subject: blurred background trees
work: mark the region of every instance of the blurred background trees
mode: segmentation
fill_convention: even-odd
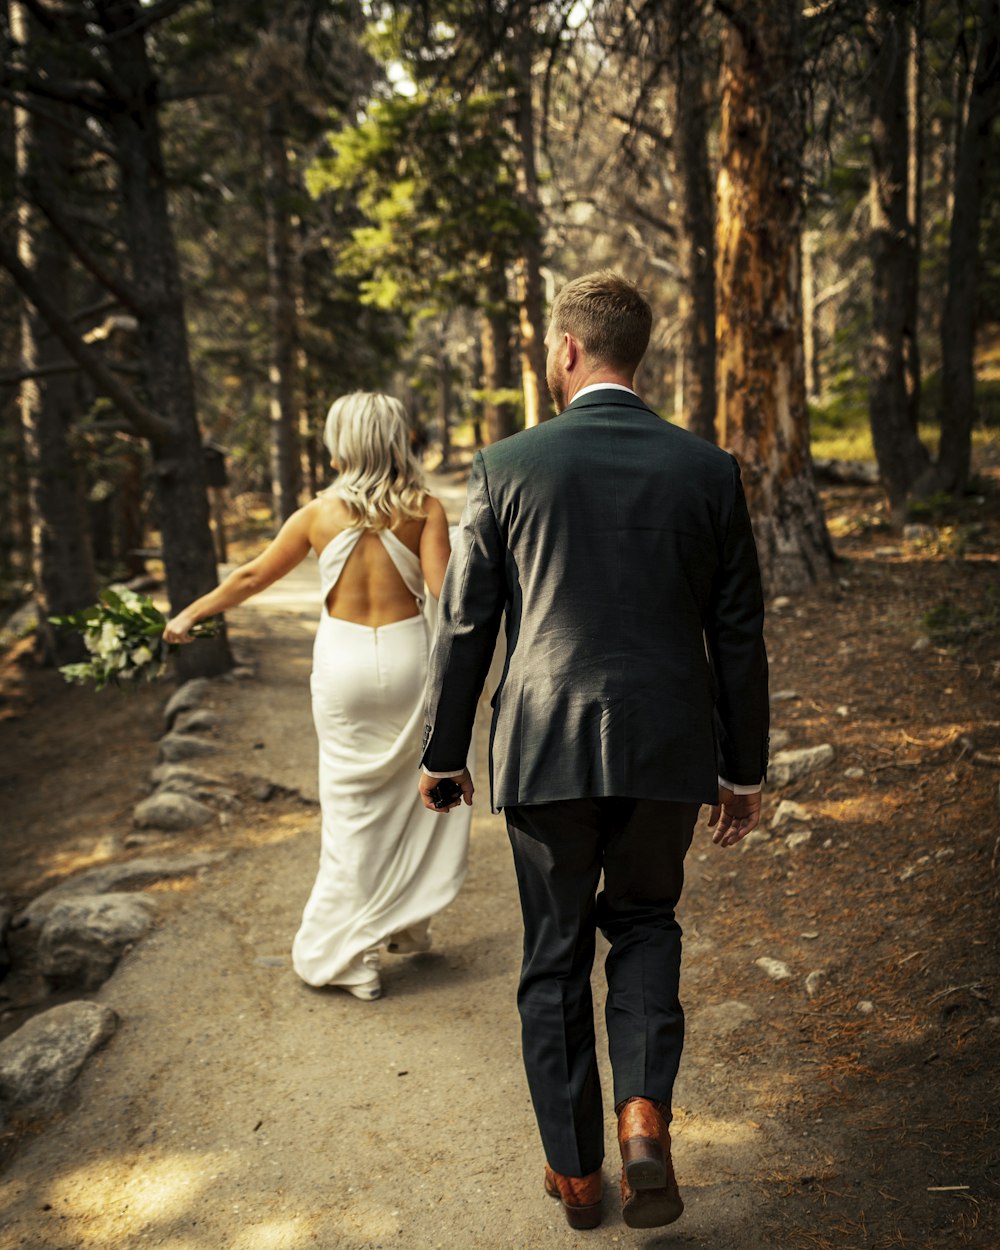
[[[379,387],[399,392],[433,464],[553,415],[543,381],[547,307],[562,281],[607,264],[640,281],[655,308],[654,336],[638,385],[652,407],[740,456],[770,588],[797,588],[828,577],[831,555],[814,478],[814,456],[876,461],[893,524],[902,525],[914,507],[973,487],[972,446],[996,438],[1000,247],[996,111],[1000,108],[1000,0],[779,0],[502,0],[291,0],[281,5],[225,0],[12,0],[1,12],[0,161],[0,482],[0,607],[35,595],[47,655],[66,658],[43,619],[90,603],[100,581],[137,575],[159,554],[175,606],[207,588],[215,578],[203,444],[225,448],[231,493],[269,506],[275,524],[329,480],[319,437],[328,403],[346,390]],[[225,639],[183,653],[201,671],[218,671],[229,662]]]

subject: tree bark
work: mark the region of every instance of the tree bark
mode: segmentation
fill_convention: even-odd
[[[170,219],[158,113],[158,83],[148,59],[138,2],[99,5],[101,23],[111,36],[106,45],[109,64],[127,105],[110,116],[109,123],[120,171],[124,230],[139,307],[139,334],[147,386],[155,412],[168,420],[170,433],[152,441],[156,502],[171,609],[175,612],[217,584],[201,436],[198,424],[178,262]],[[181,678],[216,675],[231,667],[231,659],[224,631],[217,637],[179,650],[176,667]]]
[[[485,435],[488,443],[495,443],[515,432],[516,425],[513,407],[509,402],[498,399],[498,393],[512,388],[511,328],[507,298],[507,278],[502,266],[494,264],[490,271],[491,275],[486,307],[481,310],[480,341],[481,345],[483,388],[486,393],[484,408]]]
[[[972,428],[975,414],[975,367],[974,360],[978,281],[980,262],[979,247],[984,177],[991,128],[1000,106],[1000,0],[981,0],[980,40],[967,117],[957,155],[953,214],[951,222],[947,268],[947,288],[941,322],[942,378],[940,423],[941,445],[933,482],[937,489],[957,493],[966,487],[970,469]]]
[[[802,286],[804,363],[807,399],[816,400],[820,397],[822,388],[822,372],[820,362],[819,345],[818,306],[816,298],[815,232],[804,231],[802,241]]]
[[[868,22],[874,57],[869,76],[871,113],[870,180],[872,279],[872,363],[870,393],[870,420],[876,456],[895,524],[902,525],[908,496],[930,460],[919,439],[914,416],[918,395],[909,393],[910,369],[918,358],[915,296],[917,292],[915,238],[910,219],[908,73],[909,33],[905,17],[895,7],[880,3],[870,9]]]
[[[907,65],[908,159],[907,217],[908,231],[913,253],[909,285],[905,293],[907,304],[907,319],[912,328],[904,343],[904,362],[910,423],[918,433],[921,413],[922,375],[919,335],[920,321],[920,278],[923,235],[922,222],[923,207],[924,113],[924,30],[925,0],[916,0],[908,30],[909,38]]]
[[[451,450],[452,373],[444,342],[439,345],[437,360],[437,403],[441,448],[441,457],[440,468],[445,469],[450,466]]]
[[[516,284],[519,309],[520,353],[525,425],[531,427],[554,415],[546,384],[545,301],[542,276],[541,211],[538,189],[534,111],[532,88],[533,36],[530,8],[514,35],[513,61],[516,78],[515,103],[515,129],[519,156],[517,172],[518,191],[528,212],[537,225],[537,230],[525,235],[516,265]]]
[[[293,274],[291,228],[288,211],[289,177],[284,102],[276,101],[266,107],[263,142],[270,332],[270,360],[269,364],[272,498],[276,517],[283,523],[297,509],[300,479],[295,398],[296,334],[296,310]]]
[[[80,473],[68,437],[77,412],[76,377],[72,372],[25,378],[20,387],[20,408],[28,486],[34,600],[37,608],[40,651],[45,662],[62,664],[85,658],[81,636],[58,631],[49,622],[49,616],[69,614],[92,604],[96,598],[96,583]],[[66,245],[42,214],[27,198],[20,198],[18,218],[18,258],[63,310],[69,307],[70,261]],[[68,130],[24,109],[16,109],[14,121],[17,181],[60,186],[70,165],[71,147]],[[22,297],[21,318],[22,368],[37,373],[64,356],[35,305]],[[24,47],[32,41],[33,23],[24,5],[10,5],[12,34]]]
[[[707,141],[710,105],[705,59],[705,33],[700,7],[687,0],[672,0],[667,13],[661,12],[659,21],[668,25],[662,36],[671,42],[673,72],[674,141],[671,148],[676,192],[681,211],[681,227],[678,233],[678,266],[681,276],[679,311],[682,339],[678,362],[683,410],[674,412],[688,429],[713,443],[716,439],[715,250],[714,199]]]
[[[726,6],[731,16],[723,41],[722,110],[717,216],[717,282],[718,422],[721,442],[740,459],[765,582],[770,592],[795,591],[830,575],[832,552],[813,476],[809,447],[803,357],[800,252],[802,221],[801,173],[806,121],[800,79],[800,7],[796,0],[739,0]]]

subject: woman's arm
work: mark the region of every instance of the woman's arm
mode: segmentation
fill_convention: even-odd
[[[451,550],[447,518],[443,507],[437,499],[429,495],[425,499],[427,518],[421,534],[419,546],[419,558],[427,587],[434,598],[439,598],[443,581]]]
[[[299,510],[285,522],[277,536],[260,555],[231,572],[220,585],[185,608],[167,623],[163,637],[169,643],[181,643],[193,641],[188,635],[193,625],[208,617],[216,615],[238,605],[283,577],[304,559],[310,548],[310,529],[313,505],[309,504]]]

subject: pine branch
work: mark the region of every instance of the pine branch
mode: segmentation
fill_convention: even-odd
[[[36,184],[28,184],[27,189],[32,200],[50,222],[80,262],[103,287],[119,302],[138,316],[142,311],[141,304],[135,292],[124,279],[110,271],[103,261],[83,239],[59,207],[44,194]]]
[[[134,432],[157,444],[166,442],[177,433],[173,423],[151,411],[140,401],[133,390],[119,380],[114,371],[101,360],[98,354],[83,342],[73,324],[46,292],[31,270],[21,262],[14,248],[0,235],[0,265],[8,271],[25,298],[32,304],[67,351],[93,380],[98,389],[116,405]]]
[[[193,0],[161,0],[144,8],[140,17],[128,25],[112,31],[108,31],[96,39],[97,43],[107,45],[140,32],[168,18],[191,4]]]
[[[70,134],[74,141],[81,142],[91,150],[113,159],[115,154],[111,147],[100,142],[94,135],[48,109],[41,103],[7,87],[0,87],[0,99],[8,102],[13,106],[39,117],[49,124]]]
[[[24,93],[72,106],[102,117],[110,116],[116,102],[111,95],[94,91],[85,81],[61,80],[5,70],[0,85],[20,94]]]
[[[24,381],[83,371],[83,366],[74,359],[52,363],[34,368],[23,367],[15,370],[0,372],[0,386],[16,385]],[[133,376],[140,375],[142,371],[139,365],[119,363],[108,366],[113,372]]]

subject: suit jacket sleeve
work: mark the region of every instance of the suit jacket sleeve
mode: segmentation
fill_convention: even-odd
[[[733,486],[732,507],[722,537],[719,565],[715,574],[705,630],[707,648],[715,686],[715,719],[719,774],[734,784],[752,785],[765,779],[768,757],[768,668],[763,636],[764,605],[757,553],[737,462],[733,459]]]
[[[421,765],[434,772],[458,770],[465,766],[479,698],[493,655],[499,626],[507,596],[506,577],[506,551],[492,507],[482,455],[478,452],[473,460],[465,510],[442,587],[437,640],[431,657]]]

